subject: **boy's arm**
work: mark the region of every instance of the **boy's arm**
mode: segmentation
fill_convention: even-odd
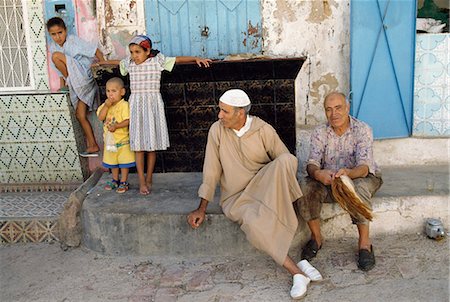
[[[110,105],[108,102],[108,100],[106,100],[100,109],[97,114],[100,121],[104,121],[106,118]]]
[[[114,132],[116,130],[121,128],[125,128],[129,126],[129,119],[126,119],[119,123],[110,125],[108,128],[108,129],[110,132]]]
[[[206,59],[197,57],[189,56],[177,56],[176,59],[176,63],[195,63],[200,67],[209,67],[211,62],[213,62],[209,59]]]

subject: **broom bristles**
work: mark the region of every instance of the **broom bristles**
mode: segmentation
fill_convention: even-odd
[[[357,194],[353,187],[353,183],[349,177],[345,175],[343,175],[334,179],[331,186],[332,190],[332,194],[334,198],[342,208],[350,214],[353,218],[357,218],[359,214],[366,218],[367,220],[372,221],[373,217],[371,208],[366,205],[360,198]]]

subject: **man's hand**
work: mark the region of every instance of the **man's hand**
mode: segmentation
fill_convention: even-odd
[[[197,210],[191,212],[187,217],[187,221],[190,226],[195,229],[197,229],[203,222],[205,218],[205,211],[201,209],[197,209]]]
[[[337,178],[343,175],[347,175],[348,177],[348,170],[344,168],[342,168],[338,170],[335,174],[333,178]]]
[[[325,185],[331,185],[331,183],[334,177],[335,177],[335,173],[332,171],[327,169],[324,169],[320,170],[316,170],[314,173],[314,178],[318,181],[319,181]]]

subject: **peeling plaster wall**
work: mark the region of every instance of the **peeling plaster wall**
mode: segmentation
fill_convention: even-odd
[[[76,24],[77,28],[78,36],[87,41],[94,43],[98,43],[99,41],[98,31],[97,28],[98,26],[96,13],[95,0],[75,0],[76,16]]]
[[[350,16],[349,0],[325,0],[321,1],[305,0],[261,0],[262,10],[264,43],[263,50],[265,55],[286,57],[303,56],[308,56],[307,63],[303,67],[296,81],[296,111],[297,127],[304,125],[316,125],[325,121],[322,104],[324,96],[330,91],[339,90],[347,94],[349,87]]]
[[[145,33],[145,25],[144,0],[97,0],[97,17],[99,22],[100,32],[100,38],[101,42],[104,47],[105,57],[109,59],[119,59],[124,58],[127,54],[127,49],[126,47],[131,38],[136,34],[140,34]]]

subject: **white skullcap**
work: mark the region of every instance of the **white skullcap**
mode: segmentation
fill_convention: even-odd
[[[231,89],[227,91],[219,98],[219,99],[222,103],[236,107],[244,107],[250,105],[250,100],[248,96],[243,90],[237,89]]]

